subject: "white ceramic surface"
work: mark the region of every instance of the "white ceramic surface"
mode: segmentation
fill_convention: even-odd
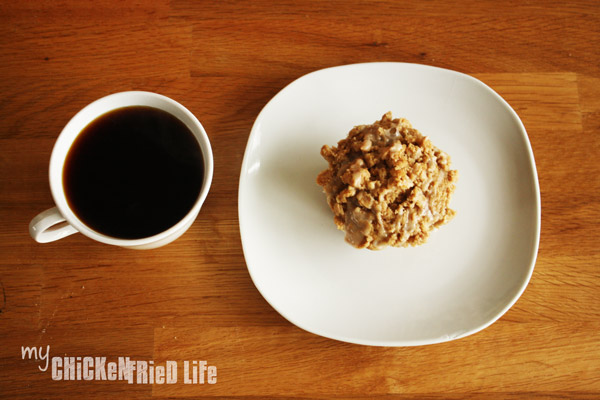
[[[242,166],[239,189],[239,220],[244,253],[250,274],[260,293],[284,317],[299,327],[322,336],[354,343],[385,346],[405,346],[438,343],[463,337],[487,327],[505,313],[523,292],[532,274],[538,249],[541,211],[538,180],[533,155],[524,126],[512,108],[494,91],[475,78],[453,71],[415,64],[391,63],[366,63],[330,68],[311,73],[296,80],[281,91],[261,111],[251,131]],[[317,174],[328,166],[319,153],[322,144],[335,145],[355,125],[373,123],[387,111],[410,120],[414,127],[432,139],[433,143],[451,156],[453,169],[459,169],[459,180],[451,205],[458,213],[450,223],[433,232],[427,244],[413,248],[389,248],[380,251],[358,250],[344,242],[344,233],[336,229],[324,195],[315,181]]]
[[[191,225],[196,218],[207,195],[212,181],[213,169],[213,160],[212,151],[209,139],[203,127],[194,115],[182,105],[172,99],[155,93],[139,91],[130,91],[112,94],[97,100],[87,106],[77,113],[67,124],[57,139],[50,159],[49,176],[51,190],[56,206],[41,213],[32,220],[29,227],[30,234],[38,242],[45,243],[57,240],[74,233],[79,232],[95,240],[105,243],[133,249],[149,249],[166,245],[181,236]],[[180,120],[194,133],[202,151],[204,162],[204,178],[201,191],[193,207],[183,219],[169,229],[151,237],[129,240],[113,238],[100,233],[86,226],[73,212],[68,205],[63,189],[62,175],[65,158],[74,140],[87,125],[101,115],[118,108],[137,105],[154,107],[169,112]]]

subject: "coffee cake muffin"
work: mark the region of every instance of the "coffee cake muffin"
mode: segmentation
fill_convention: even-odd
[[[321,154],[329,164],[329,168],[321,172],[317,178],[317,183],[323,187],[329,205],[334,214],[334,221],[338,228],[345,231],[345,240],[354,247],[375,250],[389,246],[400,247],[413,246],[425,243],[432,230],[448,222],[456,214],[449,206],[451,196],[455,189],[458,174],[456,170],[450,170],[450,157],[433,145],[429,139],[413,128],[407,119],[393,119],[389,111],[382,118],[371,125],[356,126],[350,131],[347,138],[340,141],[333,147],[323,145]]]

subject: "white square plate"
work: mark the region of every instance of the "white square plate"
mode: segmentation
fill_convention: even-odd
[[[524,126],[515,112],[497,93],[475,78],[453,71],[416,64],[392,63],[367,63],[328,68],[301,77],[279,92],[264,108],[256,119],[248,141],[241,172],[239,190],[239,221],[244,253],[250,274],[260,293],[283,316],[298,327],[322,336],[353,343],[386,346],[404,346],[437,343],[463,337],[487,327],[505,313],[523,292],[532,274],[538,249],[541,211],[538,180],[532,151]],[[345,243],[343,232],[337,230],[324,194],[315,181],[317,174],[328,166],[319,153],[324,144],[335,145],[355,125],[372,123],[391,110],[394,116],[406,118],[438,147],[450,155],[453,169],[459,170],[459,180],[450,206],[458,213],[450,223],[433,232],[425,245],[412,248],[388,248],[380,251],[358,250]]]

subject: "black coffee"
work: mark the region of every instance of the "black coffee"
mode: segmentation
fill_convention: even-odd
[[[189,212],[196,201],[201,189],[204,173],[202,152],[194,135],[179,119],[164,111],[155,108],[140,106],[133,106],[114,110],[99,117],[88,125],[78,136],[68,152],[63,171],[63,183],[68,204],[81,221],[96,231],[109,236],[125,239],[136,239],[151,236],[166,230],[178,222]]]

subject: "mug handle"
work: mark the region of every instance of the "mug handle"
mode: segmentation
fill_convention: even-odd
[[[79,231],[69,224],[59,211],[57,207],[52,208],[44,211],[33,218],[29,225],[29,233],[33,239],[40,243],[46,243],[55,241],[78,232]]]

